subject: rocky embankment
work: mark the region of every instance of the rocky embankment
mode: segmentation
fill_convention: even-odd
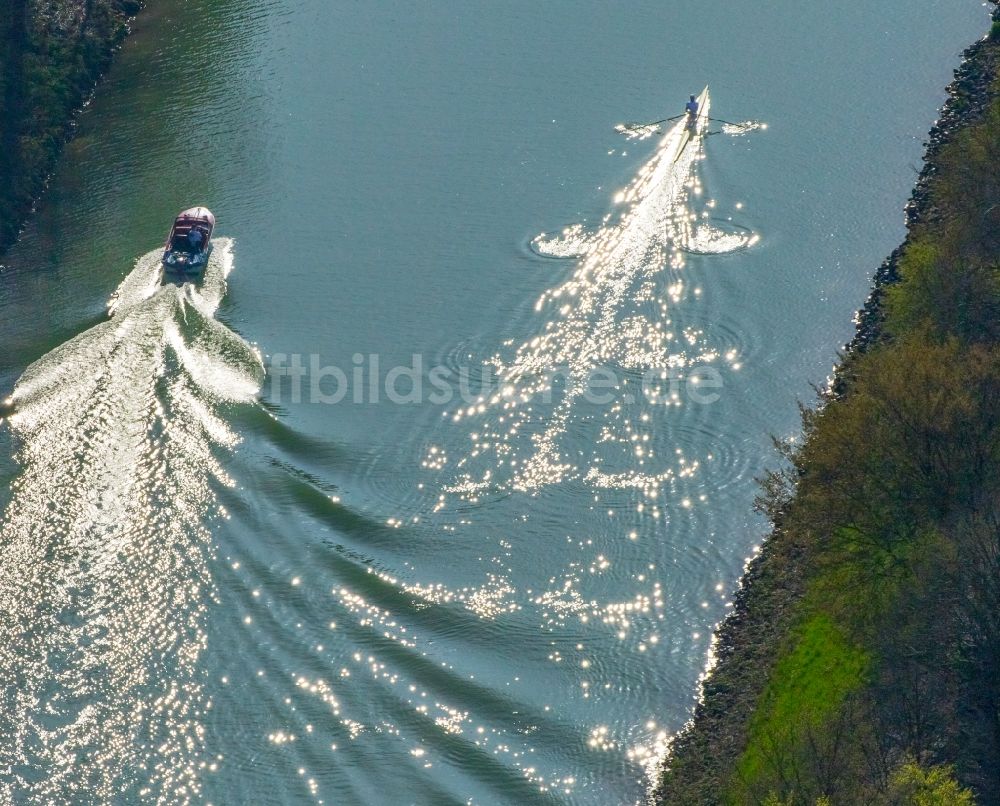
[[[993,803],[1000,795],[1000,686],[993,683],[999,658],[1000,504],[996,410],[1000,359],[995,312],[1000,309],[1000,263],[994,218],[1000,219],[996,159],[1000,150],[1000,8],[989,35],[968,49],[926,145],[924,165],[906,210],[907,239],[879,268],[830,392],[819,409],[803,412],[805,445],[786,452],[788,470],[767,475],[760,503],[775,528],[743,577],[731,615],[717,631],[716,663],[689,726],[678,736],[664,765],[655,800],[661,804],[767,804],[771,806],[870,803]]]
[[[948,97],[937,120],[926,141],[923,167],[905,209],[905,216],[908,232],[924,222],[932,222],[939,213],[935,209],[930,190],[930,181],[938,171],[936,158],[944,145],[954,139],[957,132],[984,117],[990,101],[997,94],[994,85],[999,69],[1000,54],[990,37],[971,45],[964,53],[962,64],[955,72],[955,78],[948,88]],[[872,292],[857,316],[857,328],[854,338],[846,347],[848,354],[864,352],[868,346],[878,341],[881,336],[885,288],[899,279],[898,265],[903,246],[895,250],[879,267],[874,276]]]
[[[94,88],[95,83],[110,63],[114,50],[126,36],[128,19],[140,10],[141,0],[5,0],[0,11],[0,255],[12,243],[42,190],[67,138],[71,135],[74,117]]]

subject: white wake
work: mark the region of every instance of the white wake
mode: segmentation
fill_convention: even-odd
[[[572,422],[580,422],[598,376],[608,402],[600,412],[604,421],[599,442],[634,441],[635,428],[628,421],[629,404],[639,402],[667,406],[677,403],[670,390],[672,376],[712,362],[735,361],[737,356],[708,347],[701,331],[681,325],[673,316],[686,298],[701,292],[683,278],[687,251],[724,251],[746,243],[746,238],[725,238],[692,212],[691,198],[702,194],[696,168],[704,153],[704,126],[683,149],[686,122],[682,119],[664,135],[652,156],[614,200],[617,207],[594,232],[575,225],[556,237],[541,235],[532,244],[541,255],[576,258],[578,264],[568,280],[544,292],[535,307],[544,320],[536,334],[491,361],[491,370],[498,383],[483,395],[451,413],[453,421],[468,421],[473,445],[455,464],[456,481],[449,490],[472,500],[488,489],[506,486],[530,492],[568,478],[581,478],[602,487],[619,477],[597,466],[581,467],[579,453],[572,456],[563,439]],[[685,467],[662,465],[646,471],[652,458],[639,447],[638,467],[629,473],[628,486],[655,487],[685,471]],[[638,376],[654,379],[654,383],[638,389]]]
[[[208,567],[210,536],[206,523],[218,508],[214,485],[230,483],[219,459],[239,441],[223,416],[225,406],[255,399],[262,374],[260,358],[250,346],[214,318],[233,259],[231,241],[217,240],[202,288],[159,286],[159,251],[142,256],[108,304],[113,317],[55,349],[28,368],[13,390],[10,422],[20,470],[0,531],[0,677],[4,682],[0,729],[0,799],[7,803],[106,802],[116,799],[184,802],[196,796],[203,752],[201,719],[207,705],[198,678],[198,659],[205,646],[202,618],[214,594]]]

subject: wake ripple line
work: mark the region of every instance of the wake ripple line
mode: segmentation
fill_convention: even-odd
[[[0,730],[7,738],[0,746],[0,796],[5,802],[34,803],[105,801],[128,794],[157,802],[188,802],[200,793],[199,775],[204,757],[202,718],[209,704],[201,688],[198,661],[207,644],[202,622],[215,590],[210,572],[211,534],[205,522],[219,509],[213,485],[232,484],[219,458],[240,441],[224,420],[224,405],[254,401],[262,375],[261,359],[247,343],[212,318],[225,291],[225,278],[234,262],[230,240],[218,240],[202,288],[157,285],[159,251],[142,256],[108,303],[112,318],[65,343],[29,367],[14,388],[10,421],[20,468],[0,530],[0,677],[3,681]]]

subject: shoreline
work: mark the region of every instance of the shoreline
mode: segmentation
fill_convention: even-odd
[[[779,509],[767,511],[774,525],[758,553],[748,564],[734,594],[732,611],[715,632],[715,664],[704,680],[692,718],[672,740],[670,750],[662,763],[652,801],[658,804],[704,804],[760,802],[733,795],[732,781],[740,776],[738,761],[744,756],[766,692],[770,692],[770,677],[796,629],[819,549],[802,530],[787,524],[789,510],[802,495],[792,492]],[[983,121],[999,90],[1000,51],[994,38],[1000,19],[1000,7],[993,8],[994,30],[967,48],[947,90],[948,96],[926,142],[922,169],[904,209],[906,229],[904,240],[875,270],[869,296],[855,318],[856,329],[837,366],[820,406],[850,398],[859,361],[876,347],[892,339],[885,329],[888,290],[901,280],[900,261],[920,228],[936,224],[943,215],[931,191],[932,180],[939,174],[941,153],[960,133]],[[808,414],[805,420],[809,434],[817,414]],[[793,475],[802,471],[793,458]],[[795,796],[786,803],[806,803]]]
[[[960,65],[955,69],[953,81],[946,87],[947,96],[938,118],[928,133],[920,172],[904,209],[906,232],[903,243],[891,252],[875,271],[869,296],[855,315],[856,328],[855,335],[844,347],[845,359],[864,352],[883,338],[881,327],[884,320],[884,303],[885,289],[899,280],[899,260],[913,230],[921,224],[932,222],[938,214],[929,193],[929,183],[939,169],[935,161],[944,145],[951,141],[959,131],[983,119],[991,96],[990,88],[995,72],[991,67],[993,56],[988,34],[963,51]],[[838,394],[844,391],[837,378],[834,389]],[[994,20],[1000,19],[999,8],[993,12]],[[1000,0],[988,0],[996,6]],[[837,369],[838,377],[844,362]]]
[[[76,122],[128,34],[130,23],[143,6],[142,0],[50,0],[45,4],[32,4],[25,0],[11,0],[7,20],[0,20],[0,41],[5,47],[0,53],[0,173],[7,179],[0,191],[0,257],[13,245],[47,189],[52,173],[65,147],[75,134]]]

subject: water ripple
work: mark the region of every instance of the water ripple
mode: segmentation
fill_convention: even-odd
[[[202,520],[219,509],[212,486],[232,483],[219,459],[240,441],[220,413],[228,406],[253,400],[260,379],[260,360],[248,345],[213,319],[233,260],[230,242],[218,241],[202,289],[157,286],[159,250],[145,255],[119,287],[109,306],[114,316],[57,348],[28,368],[13,390],[10,423],[21,467],[0,533],[0,676],[17,684],[5,686],[0,768],[7,770],[0,788],[9,802],[42,803],[135,796],[184,801],[198,794],[203,763],[202,722],[209,703],[201,692],[197,663],[206,643],[201,623],[214,586],[206,565],[210,538]]]

